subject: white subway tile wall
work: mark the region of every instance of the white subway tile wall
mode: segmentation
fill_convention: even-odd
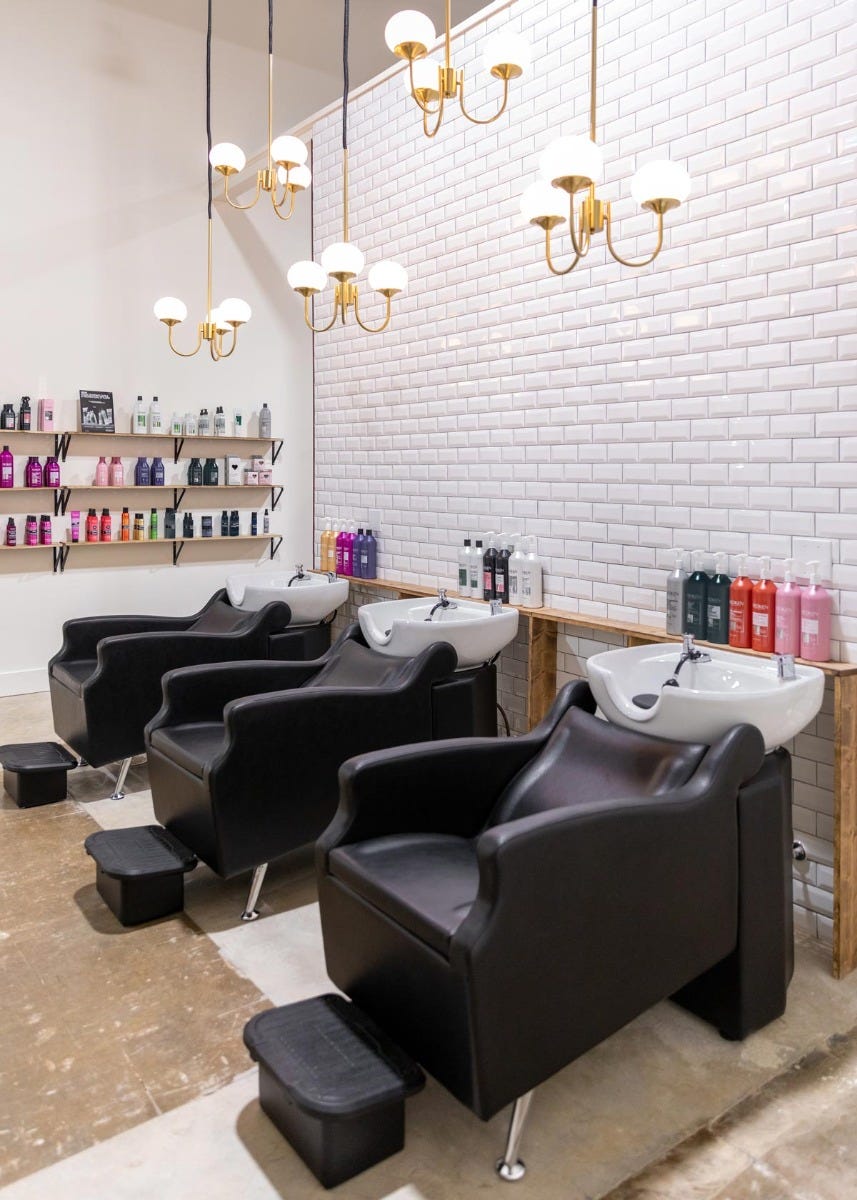
[[[694,182],[690,201],[667,217],[664,251],[642,272],[618,266],[597,239],[590,256],[564,279],[547,274],[540,231],[523,223],[517,204],[546,144],[559,134],[587,132],[589,7],[560,0],[519,0],[454,40],[455,62],[466,69],[470,108],[481,116],[493,111],[499,86],[482,68],[480,46],[487,32],[506,25],[530,39],[535,67],[513,86],[509,112],[494,125],[475,129],[451,105],[437,138],[426,140],[398,73],[350,104],[351,235],[372,262],[395,257],[409,269],[409,290],[395,299],[393,323],[383,337],[340,326],[315,340],[317,516],[339,519],[380,514],[380,575],[430,585],[454,581],[456,548],[464,536],[500,529],[535,534],[545,569],[546,603],[582,613],[662,624],[669,548],[677,545],[750,556],[771,555],[780,571],[796,536],[831,539],[835,615],[833,657],[857,662],[857,2],[795,4],[792,0],[613,0],[599,11],[599,142],[605,153],[604,197],[614,200],[619,253],[642,256],[652,244],[652,219],[632,212],[628,184],[636,167],[664,155],[686,164]],[[829,936],[831,810],[829,712],[796,745],[795,823],[810,850],[796,885],[802,927]],[[340,125],[337,112],[320,119],[313,130],[314,252],[341,238]],[[504,655],[501,694],[517,729],[523,721],[521,642]],[[588,640],[574,633],[559,656],[562,680],[587,653]],[[382,312],[365,285],[365,320]],[[327,300],[316,303],[317,321],[332,312]],[[567,238],[558,238],[560,261],[568,261]]]

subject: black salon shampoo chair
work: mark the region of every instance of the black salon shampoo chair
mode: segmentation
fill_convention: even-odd
[[[717,1026],[726,1038],[741,1038],[782,1014],[793,964],[790,892],[790,762],[784,750],[765,757],[761,735],[753,726],[737,726],[711,747],[647,737],[598,720],[588,684],[566,686],[543,723],[531,734],[515,739],[456,741],[366,755],[342,766],[339,813],[316,845],[320,902],[327,970],[334,983],[464,1104],[485,1120],[515,1100],[506,1155],[497,1168],[508,1179],[522,1174],[516,1151],[533,1088],[654,1004],[669,996]]]
[[[49,683],[55,732],[89,764],[96,767],[122,760],[112,799],[120,798],[132,756],[143,753],[145,725],[157,713],[162,701],[161,678],[169,669],[192,664],[276,657],[316,657],[329,643],[329,630],[314,627],[289,631],[290,609],[280,600],[256,612],[246,612],[230,605],[225,589],[215,593],[200,612],[187,617],[118,615],[68,620],[63,627],[63,646],[49,662]]]
[[[254,875],[243,919],[253,920],[267,863],[315,839],[332,819],[338,800],[338,768],[346,758],[370,750],[453,735],[466,736],[496,732],[496,668],[491,665],[455,673],[457,655],[446,642],[430,646],[413,658],[391,658],[368,648],[357,625],[352,625],[322,659],[303,663],[238,663],[170,672],[164,679],[164,705],[147,729],[146,745],[154,807],[157,818],[170,832],[222,877],[228,878],[253,868]]]

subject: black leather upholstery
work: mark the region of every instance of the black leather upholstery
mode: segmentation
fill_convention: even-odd
[[[389,658],[368,648],[355,624],[317,661],[305,663],[237,663],[175,671],[164,678],[164,705],[146,731],[150,778],[156,817],[218,873],[226,878],[279,857],[316,838],[332,818],[338,799],[338,770],[341,763],[355,754],[409,742],[430,741],[438,717],[436,691],[453,673],[458,659],[449,644],[437,644],[412,659]],[[455,702],[459,733],[471,734],[472,707]],[[469,675],[471,689],[487,679],[493,695],[494,668]]]
[[[288,606],[279,600],[252,614],[233,609],[228,603],[225,590],[217,591],[200,613],[185,617],[134,616],[104,616],[67,621],[63,628],[63,646],[49,663],[49,682],[55,730],[59,736],[94,767],[144,752],[144,726],[157,712],[162,700],[161,678],[170,669],[188,664],[267,657],[270,635],[284,632],[291,618]]]
[[[771,771],[758,729],[739,725],[712,747],[676,743],[619,729],[597,719],[587,684],[565,687],[545,721],[529,735],[509,741],[452,741],[365,755],[342,766],[340,809],[316,846],[326,962],[331,979],[463,1102],[486,1119],[660,1000],[674,994],[730,1036],[742,1036],[782,1013],[790,967],[785,901],[790,881],[784,852],[787,759]],[[764,839],[777,848],[762,856],[761,878],[751,862]],[[680,990],[699,980],[693,995]]]

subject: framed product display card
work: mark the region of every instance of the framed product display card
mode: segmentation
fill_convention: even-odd
[[[80,410],[80,431],[85,432],[115,433],[115,423],[113,397],[113,392],[80,390],[79,394]]]

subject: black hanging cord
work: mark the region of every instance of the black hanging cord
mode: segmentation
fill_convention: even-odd
[[[346,150],[348,145],[347,136],[348,99],[349,85],[349,34],[350,12],[350,0],[344,0],[343,41],[343,92],[342,115],[342,148]]]
[[[208,219],[212,220],[213,187],[212,168],[210,160],[212,145],[211,110],[211,52],[212,30],[212,0],[208,0],[207,32],[206,43],[206,118],[207,142],[208,192],[207,211]]]
[[[273,0],[268,0],[268,49],[269,57],[273,52]]]

